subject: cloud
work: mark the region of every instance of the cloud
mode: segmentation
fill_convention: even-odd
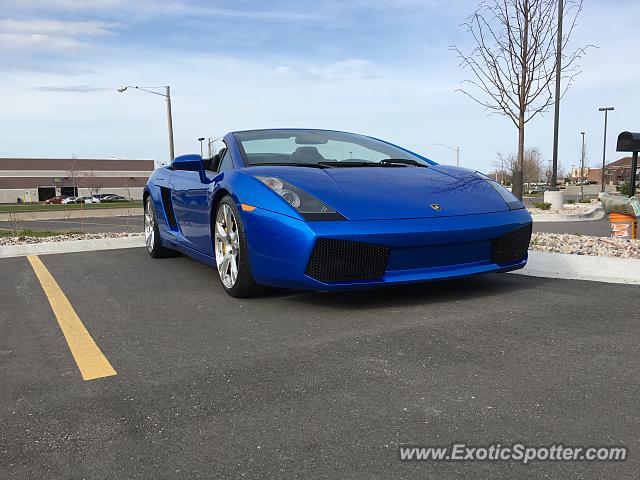
[[[40,86],[32,87],[32,89],[36,91],[47,92],[54,92],[77,93],[91,93],[95,92],[112,90],[104,87],[95,87],[88,85],[71,85],[69,86]]]
[[[38,49],[55,50],[78,50],[92,45],[83,39],[89,36],[94,37],[115,34],[119,24],[99,21],[67,21],[36,19],[17,20],[13,19],[0,19],[0,48],[18,50]]]
[[[18,20],[14,19],[0,19],[0,30],[5,33],[22,34],[33,34],[63,36],[67,37],[81,35],[102,35],[113,34],[115,28],[120,25],[114,23],[99,21],[65,21],[41,19]]]
[[[5,71],[9,71],[24,72],[38,74],[47,74],[65,76],[80,76],[84,75],[95,74],[96,70],[89,68],[84,68],[70,65],[68,66],[62,65],[58,63],[51,65],[39,63],[29,64],[17,63],[19,64],[8,64],[4,66]]]
[[[300,79],[305,78],[324,80],[358,80],[379,79],[383,77],[376,70],[372,62],[364,59],[347,59],[325,64],[315,64],[296,68],[291,66],[283,65],[278,66],[271,70],[271,75],[275,77]]]

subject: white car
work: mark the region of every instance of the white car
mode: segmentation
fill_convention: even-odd
[[[69,197],[68,197],[64,199],[63,199],[61,203],[64,204],[76,203],[77,197],[73,196]]]
[[[75,203],[82,203],[89,204],[96,203],[100,203],[99,199],[92,196],[83,196],[81,197],[77,197]]]

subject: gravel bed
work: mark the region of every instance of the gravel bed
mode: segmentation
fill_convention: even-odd
[[[570,215],[585,214],[593,210],[596,205],[599,205],[599,201],[595,203],[585,204],[565,204],[562,209],[556,209],[544,210],[537,208],[533,207],[527,208],[531,215],[541,216],[560,215]]]
[[[142,233],[120,233],[112,232],[110,233],[88,233],[84,234],[80,233],[71,233],[45,237],[27,237],[23,236],[13,237],[4,237],[0,238],[0,246],[18,245],[27,244],[33,244],[49,242],[57,242],[83,240],[113,238],[136,237],[145,235]]]
[[[529,250],[547,252],[569,254],[597,256],[603,256],[627,258],[640,258],[640,241],[615,238],[608,238],[568,234],[544,233],[533,233]]]

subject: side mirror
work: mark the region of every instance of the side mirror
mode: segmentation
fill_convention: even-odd
[[[171,164],[171,169],[179,171],[191,171],[198,172],[201,183],[205,184],[212,183],[207,177],[205,173],[204,162],[200,154],[186,154],[174,158]]]
[[[172,170],[193,171],[200,172],[203,168],[203,160],[201,156],[197,154],[187,154],[185,155],[181,155],[174,158],[171,164]]]

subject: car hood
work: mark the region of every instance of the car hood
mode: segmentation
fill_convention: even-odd
[[[323,169],[306,167],[268,166],[247,167],[244,172],[254,175],[274,176],[300,187],[336,210],[350,220],[400,219],[466,215],[504,211],[509,209],[505,202],[489,183],[478,176],[473,170],[436,165],[425,168],[417,167],[344,167]]]

